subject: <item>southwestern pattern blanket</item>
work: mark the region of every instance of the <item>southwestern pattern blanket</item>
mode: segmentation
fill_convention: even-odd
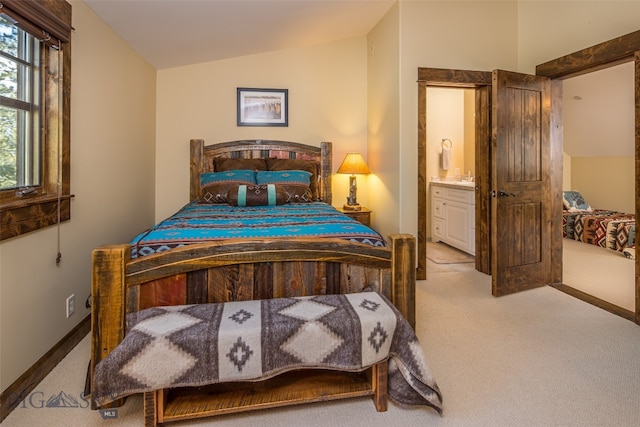
[[[135,237],[132,242],[132,258],[144,256],[195,243],[236,239],[295,238],[338,238],[380,247],[384,247],[386,243],[381,235],[372,229],[341,213],[331,206],[322,202],[296,203],[274,206],[253,206],[241,207],[224,204],[210,204],[191,202],[185,206],[178,212],[146,231]]]
[[[167,388],[197,386],[226,382],[263,380],[290,370],[305,368],[338,369],[345,371],[360,371],[384,360],[389,359],[388,394],[395,402],[412,405],[425,405],[442,412],[441,394],[413,329],[392,304],[381,294],[374,292],[348,294],[150,308],[129,315],[127,327],[128,332],[120,345],[96,366],[94,375],[96,403],[103,405],[127,395]]]
[[[636,226],[635,215],[599,209],[591,210],[563,210],[563,237],[574,240],[598,246],[621,253],[628,258],[635,259],[635,244]]]

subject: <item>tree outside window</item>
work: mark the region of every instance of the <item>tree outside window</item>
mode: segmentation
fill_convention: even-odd
[[[43,0],[35,1],[13,0],[1,0],[0,5],[0,241],[16,237],[33,231],[69,220],[71,216],[70,169],[70,99],[71,77],[71,5],[64,0]]]
[[[39,61],[40,41],[28,33],[20,29],[5,16],[0,16],[0,190],[37,186],[41,183],[40,157],[41,149],[39,127],[38,123],[40,98],[39,79]]]

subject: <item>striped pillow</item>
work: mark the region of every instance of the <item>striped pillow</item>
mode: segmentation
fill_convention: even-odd
[[[200,180],[202,197],[201,201],[208,203],[215,204],[227,203],[227,194],[229,190],[240,185],[256,185],[255,174],[254,170],[230,170],[223,172],[211,172],[202,174]]]
[[[272,206],[284,204],[286,201],[286,194],[282,188],[278,188],[275,184],[261,184],[257,185],[240,185],[229,190],[227,197],[228,203],[233,206],[238,206],[242,207],[249,206]]]
[[[303,170],[289,170],[287,171],[256,171],[256,180],[257,184],[274,184],[283,189],[287,195],[286,203],[306,203],[314,200],[313,194],[310,188],[310,183],[311,173]]]

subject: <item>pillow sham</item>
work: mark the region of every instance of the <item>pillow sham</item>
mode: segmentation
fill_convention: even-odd
[[[228,204],[234,206],[271,206],[280,205],[286,203],[287,196],[284,189],[274,184],[260,184],[256,185],[239,185],[230,189],[227,196]]]
[[[226,158],[221,157],[213,159],[213,163],[214,171],[219,172],[234,170],[267,170],[267,165],[265,159],[261,158]]]
[[[311,173],[303,170],[288,170],[284,171],[255,171],[256,184],[275,183],[294,183],[309,186],[310,184]]]
[[[582,196],[579,191],[574,190],[572,191],[563,191],[563,208],[567,210],[592,210],[591,206],[586,202]]]
[[[240,185],[256,185],[255,170],[230,170],[225,172],[211,172],[203,173],[200,178],[202,201],[208,203],[214,204],[227,203],[227,195],[229,190]]]
[[[309,186],[314,200],[320,199],[319,185],[318,183],[320,171],[317,162],[312,160],[292,159],[267,158],[266,161],[268,171],[277,171],[300,170],[311,173],[310,182]]]
[[[287,194],[286,203],[306,203],[314,201],[315,199],[310,188],[310,183],[311,173],[303,170],[289,170],[285,171],[256,171],[256,184],[275,184],[283,190]]]

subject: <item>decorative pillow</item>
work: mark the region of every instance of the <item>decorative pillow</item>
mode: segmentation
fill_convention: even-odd
[[[233,206],[271,206],[280,205],[286,203],[287,195],[283,188],[278,187],[274,184],[259,184],[257,185],[240,185],[229,190],[227,197],[228,203]]]
[[[593,210],[588,203],[587,203],[579,192],[580,191],[563,191],[563,208],[567,210]]]
[[[213,159],[214,171],[219,172],[234,170],[261,170],[265,171],[268,170],[265,159],[259,158],[224,158],[221,157]]]
[[[290,159],[268,158],[266,160],[268,171],[277,171],[302,170],[311,173],[310,182],[309,186],[314,200],[318,200],[320,197],[318,179],[319,181],[319,168],[318,163],[312,160]]]
[[[283,190],[287,194],[286,203],[306,203],[315,200],[310,187],[310,183],[311,173],[301,170],[289,170],[285,171],[256,171],[256,180],[257,184],[275,184]]]
[[[231,170],[224,172],[210,172],[201,174],[201,187],[202,201],[214,204],[227,203],[227,195],[230,189],[242,184],[245,185],[255,185],[256,181],[255,176],[256,172],[252,170]]]

